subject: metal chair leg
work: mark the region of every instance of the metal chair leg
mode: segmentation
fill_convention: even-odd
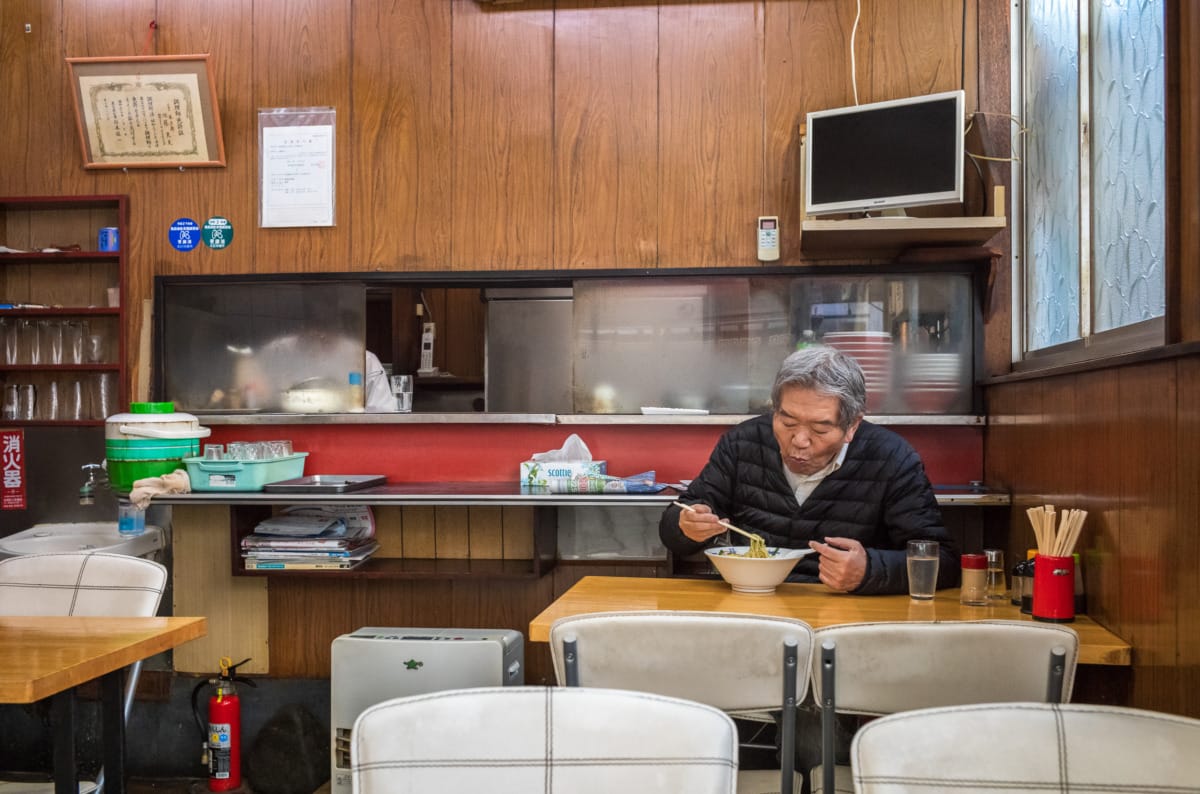
[[[835,679],[835,643],[828,639],[822,645],[821,655],[822,697],[821,701],[822,767],[823,794],[836,794],[835,782],[836,778],[835,726],[836,712]]]

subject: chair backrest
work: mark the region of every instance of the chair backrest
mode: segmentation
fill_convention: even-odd
[[[26,555],[0,560],[0,614],[12,616],[99,616],[120,617],[155,616],[167,582],[167,569],[159,563],[136,557],[98,552],[66,552]]]
[[[919,710],[892,715],[872,722],[860,729],[852,743],[851,762],[856,792],[870,794],[941,790],[969,791],[975,794],[994,792],[1180,792],[1200,789],[1200,720],[1135,709],[1093,705],[1024,703],[1020,704],[988,704]]]
[[[497,687],[454,690],[388,700],[364,710],[354,724],[352,760],[353,789],[356,794],[415,792],[569,792],[583,794],[627,791],[732,794],[736,790],[737,736],[732,720],[720,710],[695,702],[635,692],[591,688]]]
[[[786,640],[795,641],[798,657],[794,670],[797,703],[807,694],[813,632],[806,622],[789,618],[729,613],[673,611],[633,611],[585,614],[556,620],[550,631],[550,646],[557,682],[567,684],[564,639],[574,636],[578,653],[579,684],[642,691],[700,701],[727,711],[781,709],[785,666],[782,652]]]
[[[1061,702],[1070,700],[1079,646],[1077,634],[1067,626],[1000,620],[959,622],[881,622],[825,627],[814,632],[813,686],[815,699],[823,708],[828,699],[821,661],[822,647],[832,642],[836,656],[834,687],[836,712],[882,716],[904,710],[974,703],[1024,701],[1045,702],[1052,654],[1057,647],[1063,650]]]

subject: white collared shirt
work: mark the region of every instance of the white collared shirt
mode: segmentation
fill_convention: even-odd
[[[802,505],[805,501],[817,487],[827,476],[841,467],[847,454],[849,443],[845,443],[838,455],[825,467],[812,475],[801,475],[791,472],[784,463],[783,467],[784,473],[793,490],[798,504]]]

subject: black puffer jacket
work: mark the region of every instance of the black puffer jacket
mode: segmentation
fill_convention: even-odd
[[[824,479],[800,506],[783,471],[781,453],[773,433],[771,414],[745,421],[722,435],[705,467],[680,500],[686,503],[703,502],[737,527],[763,535],[769,545],[806,549],[808,541],[836,537],[858,539],[867,550],[869,566],[856,594],[907,593],[906,542],[912,539],[932,539],[940,542],[939,588],[958,586],[960,572],[958,552],[943,525],[940,510],[918,454],[904,439],[889,430],[863,420],[857,430],[842,466]],[[660,520],[660,538],[673,553],[684,555],[695,553],[706,546],[686,538],[678,527],[679,507],[670,506]],[[799,562],[788,581],[818,581],[818,557],[812,554]]]

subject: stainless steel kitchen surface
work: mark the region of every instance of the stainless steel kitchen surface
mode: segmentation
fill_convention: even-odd
[[[490,288],[483,291],[486,304],[485,390],[487,411],[505,413],[573,413],[573,339],[574,335],[573,290],[569,288]]]

